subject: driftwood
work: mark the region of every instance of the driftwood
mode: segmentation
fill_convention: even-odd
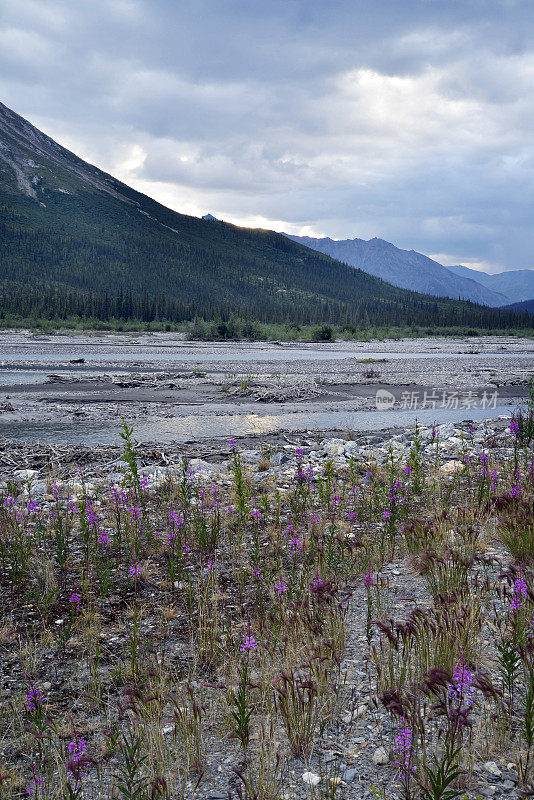
[[[298,383],[281,386],[275,384],[269,385],[260,385],[252,383],[245,385],[238,383],[228,388],[227,394],[242,397],[249,397],[257,402],[298,402],[308,400],[314,397],[323,395],[328,393],[324,387],[309,383]]]
[[[59,479],[71,477],[76,467],[82,467],[84,479],[102,478],[111,472],[116,472],[122,465],[122,454],[124,450],[122,444],[94,446],[63,444],[51,444],[20,442],[0,438],[0,478],[4,480],[11,477],[14,470],[34,469],[39,471],[39,477],[44,478],[49,472]],[[205,442],[197,442],[186,444],[165,444],[165,449],[150,443],[135,443],[139,466],[167,466],[178,461],[185,456],[205,458],[215,455],[228,458],[230,450],[226,444]]]

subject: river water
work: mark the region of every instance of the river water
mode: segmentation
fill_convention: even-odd
[[[141,442],[171,443],[217,437],[234,438],[241,436],[303,431],[313,432],[336,429],[346,432],[385,430],[412,425],[417,421],[425,425],[493,418],[503,415],[511,416],[512,406],[499,406],[495,408],[447,409],[436,409],[372,411],[322,411],[311,405],[307,410],[288,413],[248,413],[217,415],[197,413],[170,419],[154,417],[134,420],[134,437]],[[27,442],[62,443],[91,445],[102,444],[116,444],[120,442],[118,421],[62,421],[0,423],[0,438]]]

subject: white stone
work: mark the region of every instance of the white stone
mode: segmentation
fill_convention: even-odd
[[[39,472],[39,470],[29,469],[22,469],[16,470],[13,473],[14,478],[21,481],[28,481],[34,478]]]
[[[311,772],[305,772],[302,776],[303,782],[308,785],[313,787],[317,786],[321,779],[320,776],[315,774]]]
[[[485,770],[495,777],[501,777],[502,773],[497,763],[493,761],[489,761],[484,764]]]
[[[334,438],[332,439],[326,439],[321,442],[322,448],[324,452],[331,456],[338,456],[344,454],[345,444],[346,444],[345,440]]]

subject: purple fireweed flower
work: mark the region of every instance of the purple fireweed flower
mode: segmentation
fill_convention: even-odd
[[[234,509],[233,505],[229,505],[226,510],[229,515],[233,514],[234,510]]]
[[[296,448],[295,453],[295,455],[299,458],[303,457],[304,453],[303,449],[301,448]]]
[[[288,546],[289,550],[292,555],[296,555],[302,552],[303,548],[303,544],[301,539],[295,534],[290,540]]]
[[[522,496],[522,490],[520,486],[518,485],[514,485],[510,490],[509,495],[510,493],[510,496],[516,499],[520,499]]]
[[[76,736],[75,739],[68,744],[68,752],[72,755],[80,756],[81,754],[86,752],[86,741],[82,737]]]
[[[229,441],[229,444],[232,449],[235,449],[235,441],[232,437]]]
[[[283,580],[279,580],[275,585],[275,589],[279,596],[279,598],[282,598],[287,591],[288,589],[288,585]]]
[[[85,739],[79,736],[75,732],[75,739],[68,744],[68,750],[70,757],[68,766],[69,766],[78,773],[83,769],[83,761],[82,760],[87,748]],[[68,769],[67,771],[70,777],[75,777],[74,772]],[[81,760],[82,764],[80,764]]]
[[[369,589],[374,586],[374,577],[372,572],[368,572],[364,577],[364,585],[366,589]]]
[[[387,510],[385,510],[382,515],[383,519],[385,520],[389,520],[391,517],[391,511]]]
[[[358,516],[357,512],[351,511],[349,511],[347,517],[349,522],[353,522],[357,520]]]
[[[523,607],[524,607],[527,594],[527,585],[522,575],[521,575],[514,581],[513,588],[513,594],[509,609],[514,613]]]
[[[7,496],[4,500],[4,506],[6,509],[13,508],[17,503],[16,499],[15,498],[11,496]]]
[[[258,646],[258,644],[254,638],[251,632],[250,621],[248,624],[248,630],[247,635],[244,642],[240,647],[240,652],[246,652],[255,650]]]
[[[312,590],[316,590],[324,586],[324,582],[320,576],[318,572],[316,572],[315,579],[311,586]]]
[[[407,777],[409,771],[415,771],[415,766],[411,764],[412,756],[412,742],[413,736],[411,728],[405,725],[398,729],[394,736],[394,743],[393,750],[395,761],[395,765],[401,772],[404,777]]]
[[[264,521],[264,518],[261,512],[257,509],[252,509],[251,514],[251,516],[255,518],[256,521],[260,523]]]
[[[69,597],[69,603],[76,604],[74,605],[79,606],[81,601],[80,595],[78,594],[76,590],[74,590]]]
[[[449,699],[456,699],[460,705],[469,706],[473,705],[474,687],[472,686],[474,675],[467,667],[464,661],[460,660],[454,668],[453,673],[453,681],[449,691]]]
[[[295,531],[293,524],[289,524],[283,531],[283,535],[289,535],[292,533],[294,533],[294,529]]]
[[[520,433],[520,429],[519,422],[515,415],[512,415],[511,421],[510,424],[510,433],[517,438],[519,438]]]
[[[154,535],[157,535],[165,539],[166,543],[171,546],[173,545],[176,539],[176,533],[173,531],[171,531],[167,533],[163,532],[159,532]]]
[[[141,569],[139,565],[135,562],[130,566],[129,571],[130,577],[135,580],[137,580],[141,575]]]
[[[257,579],[261,579],[263,578],[262,571],[261,567],[254,567],[252,571],[252,575]]]
[[[44,794],[45,789],[44,784],[44,780],[38,777],[34,774],[34,778],[35,788],[29,785],[26,789],[28,796],[32,797],[35,790],[36,797],[40,790]]]
[[[43,704],[44,700],[43,696],[40,690],[32,686],[27,693],[27,709],[30,711],[35,711]]]
[[[106,548],[111,546],[111,538],[108,532],[104,529],[100,529],[97,538],[97,543],[103,547]]]
[[[333,494],[331,500],[332,498],[332,504],[335,506],[339,506],[341,503],[341,498],[339,494]]]

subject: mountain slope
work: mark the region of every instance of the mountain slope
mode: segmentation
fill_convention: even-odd
[[[222,222],[218,224],[177,213],[128,187],[70,152],[0,103],[0,314],[66,315],[179,320],[235,313],[265,321],[324,322],[359,324],[422,324],[503,327],[512,324],[526,324],[526,317],[423,296],[397,288],[270,231],[244,229]]]
[[[488,288],[494,291],[500,292],[508,298],[508,303],[528,300],[534,296],[534,269],[511,270],[495,274],[490,274],[473,270],[462,265],[456,265],[446,267],[458,275],[474,279]]]
[[[504,307],[506,309],[523,313],[523,312],[527,312],[534,315],[534,299],[514,303]]]
[[[289,238],[383,279],[397,286],[439,296],[465,299],[495,307],[504,305],[507,301],[507,297],[476,282],[471,275],[467,277],[452,275],[448,268],[416,251],[403,250],[384,240],[376,238],[367,241],[359,238],[336,241],[329,238],[319,238],[289,236]]]

